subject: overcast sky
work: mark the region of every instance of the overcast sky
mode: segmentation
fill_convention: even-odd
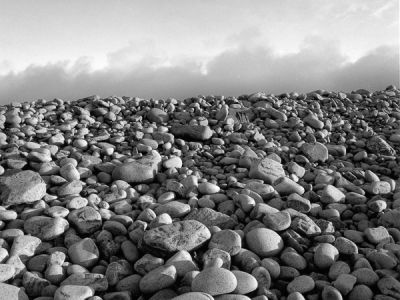
[[[390,84],[399,85],[399,0],[393,0],[279,0],[189,0],[148,0],[144,1],[126,0],[71,0],[65,1],[43,0],[0,1],[0,103],[58,98],[73,100],[95,94],[106,97],[112,95],[152,98],[182,98],[199,95],[226,95],[235,96],[260,91],[269,93],[306,92],[318,89],[349,91],[361,88],[373,90],[383,89]]]

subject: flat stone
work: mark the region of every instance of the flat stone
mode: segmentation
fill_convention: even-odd
[[[345,202],[345,194],[333,185],[326,185],[324,189],[322,190],[321,195],[321,202],[326,204],[335,203],[341,203]]]
[[[90,238],[85,238],[80,241],[76,243],[69,247],[68,251],[68,255],[73,263],[80,265],[86,268],[90,268],[94,266],[97,262],[99,258],[99,251],[97,247],[95,242]]]
[[[180,218],[186,215],[190,212],[191,208],[188,204],[177,201],[170,201],[170,202],[163,204],[159,206],[154,209],[154,212],[158,215],[165,213],[169,214],[172,218]]]
[[[288,293],[298,292],[302,294],[307,293],[313,290],[315,286],[315,282],[314,282],[313,278],[307,275],[300,275],[292,280],[287,286],[287,289]]]
[[[209,228],[213,226],[217,226],[223,229],[233,229],[237,225],[236,221],[227,215],[216,211],[210,208],[202,208],[198,209],[193,209],[185,218],[185,220],[195,220],[200,222]]]
[[[15,268],[11,265],[5,264],[0,264],[0,282],[4,282],[10,279],[14,276],[15,272]]]
[[[26,262],[30,257],[34,256],[37,249],[38,249],[42,242],[41,241],[38,237],[28,235],[24,235],[22,236],[18,236],[14,238],[12,246],[10,252],[10,256],[18,256],[24,262]]]
[[[311,201],[303,197],[298,194],[294,193],[293,193],[289,195],[287,199],[287,207],[292,208],[300,212],[306,213],[310,211],[311,209]]]
[[[291,217],[289,213],[285,211],[277,211],[279,212],[265,214],[263,218],[263,222],[267,228],[268,228],[274,231],[281,231],[285,230],[289,228],[291,224]]]
[[[324,144],[317,142],[313,143],[304,143],[301,147],[300,149],[305,156],[312,162],[324,162],[328,160],[328,150],[327,148]]]
[[[108,281],[105,275],[96,273],[75,273],[73,274],[72,274],[64,280],[62,281],[60,285],[82,285],[91,287],[94,291],[98,292],[102,292],[107,291],[108,287]]]
[[[368,150],[375,154],[382,155],[392,156],[396,155],[396,151],[392,148],[382,136],[372,136],[368,141],[366,145]]]
[[[177,272],[175,266],[171,265],[166,266],[162,266],[151,271],[144,276],[140,281],[139,286],[141,291],[146,294],[154,293],[162,289],[167,288],[173,285],[177,278]]]
[[[114,286],[123,278],[133,274],[133,269],[131,265],[127,260],[123,259],[119,259],[115,261],[113,261],[109,264],[108,265],[106,270],[105,275],[110,286]]]
[[[139,159],[135,161],[131,162],[124,163],[118,166],[113,170],[112,175],[113,180],[121,180],[125,181],[129,183],[149,183],[153,181],[155,177],[158,172],[161,161],[161,157],[157,152],[153,150],[153,154]]]
[[[37,274],[28,271],[26,272],[25,272],[22,279],[22,283],[28,296],[32,297],[37,297],[41,295],[42,290],[46,287],[50,285],[50,282],[47,280],[38,276]]]
[[[48,241],[53,240],[58,237],[65,233],[65,231],[69,229],[69,224],[67,220],[63,218],[59,217],[54,218],[43,216],[35,216],[26,220],[24,224],[24,228],[25,232],[32,235],[37,237],[43,241]]]
[[[382,242],[390,242],[391,238],[390,234],[389,233],[385,227],[381,226],[373,228],[368,228],[364,230],[364,233],[368,240],[370,242],[374,244],[378,244]]]
[[[326,243],[322,243],[317,246],[317,247],[314,254],[314,262],[317,267],[323,269],[328,268],[337,260],[339,256],[339,252],[333,245]]]
[[[265,228],[257,228],[250,231],[246,234],[246,242],[249,249],[258,255],[263,258],[268,257],[274,256],[280,253],[284,246],[284,243],[282,237],[272,230]]]
[[[70,212],[68,216],[68,221],[76,228],[79,233],[84,235],[91,234],[100,229],[102,225],[102,219],[100,213],[92,207],[87,206]]]
[[[205,225],[195,220],[185,220],[166,225],[164,225],[148,230],[144,234],[141,246],[147,249],[164,254],[171,254],[181,250],[191,251],[200,247],[210,239],[211,233]]]
[[[59,187],[58,191],[57,192],[58,196],[63,197],[65,197],[71,195],[79,195],[83,188],[82,183],[80,180],[74,180],[70,182],[68,182]]]
[[[211,194],[215,194],[219,192],[220,191],[220,187],[218,185],[208,182],[203,182],[205,183],[200,183],[198,186],[198,191],[203,194],[206,195]]]
[[[165,262],[165,266],[173,265],[176,269],[177,275],[178,277],[182,277],[188,272],[193,271],[197,271],[199,270],[195,262],[193,261],[191,256],[189,252],[185,250],[180,250]]]
[[[387,210],[380,216],[379,221],[384,227],[394,227],[400,230],[400,207],[398,207],[396,208]]]
[[[0,283],[0,299],[11,300],[29,300],[28,296],[23,289],[20,288],[13,285],[4,283]]]
[[[158,108],[152,108],[147,114],[147,118],[150,122],[161,123],[167,122],[169,121],[169,117],[168,113]]]
[[[55,292],[54,296],[54,300],[85,300],[89,298],[90,297],[94,296],[94,291],[91,287],[87,286],[77,285],[63,285],[58,288]]]
[[[237,280],[235,275],[230,271],[226,269],[217,267],[207,267],[197,275],[194,279],[191,286],[191,290],[194,292],[203,292],[209,294],[213,296],[230,293],[234,291],[237,286]]]
[[[258,282],[254,276],[246,272],[245,272],[238,270],[233,270],[232,273],[233,273],[237,280],[237,285],[235,289],[232,293],[237,294],[242,294],[244,295],[252,292],[257,289],[258,285]]]
[[[0,199],[3,206],[15,205],[20,204],[26,203],[28,204],[40,200],[46,193],[46,185],[42,178],[39,174],[35,172],[30,170],[24,171],[7,171],[4,175],[0,177]]]
[[[400,282],[396,279],[392,277],[386,277],[382,278],[378,281],[377,286],[380,292],[385,295],[393,297],[395,299],[400,299]]]
[[[278,178],[285,176],[285,173],[282,164],[272,159],[268,158],[264,158],[264,159],[252,164],[250,168],[249,175],[250,178],[258,179],[262,179],[265,183],[269,184],[273,184]]]
[[[210,241],[209,242],[208,247],[209,249],[216,248],[223,250],[227,252],[232,256],[238,254],[240,250],[242,247],[242,240],[239,234],[236,232],[232,230],[222,230],[213,234]]]
[[[206,293],[200,292],[188,292],[175,297],[170,300],[214,300],[214,297]]]
[[[171,127],[171,132],[176,138],[180,138],[185,139],[197,141],[205,141],[211,139],[213,132],[210,128],[209,126],[197,125],[175,125]]]

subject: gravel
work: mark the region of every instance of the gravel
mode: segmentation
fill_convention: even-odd
[[[348,93],[319,90],[304,94],[294,92],[277,95],[258,93],[236,97],[201,96],[184,99],[147,100],[135,97],[89,97],[72,101],[57,99],[8,104],[0,108],[0,299],[37,300],[66,299],[99,300],[215,299],[256,300],[400,299],[400,166],[397,154],[400,150],[400,90],[389,85],[385,90],[372,92],[362,89]]]

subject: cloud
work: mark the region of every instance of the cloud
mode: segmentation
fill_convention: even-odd
[[[383,89],[390,84],[399,84],[399,46],[385,46],[379,47],[352,63],[348,62],[348,58],[342,53],[338,42],[312,36],[305,39],[298,52],[284,55],[277,55],[273,48],[267,45],[254,44],[256,36],[238,35],[232,38],[237,42],[233,48],[226,50],[206,61],[202,61],[197,57],[186,56],[182,59],[173,58],[171,64],[161,64],[167,57],[152,47],[151,41],[146,45],[149,54],[142,51],[137,55],[134,44],[108,55],[108,66],[98,70],[93,70],[91,58],[84,57],[74,62],[66,61],[44,65],[31,65],[22,72],[0,75],[0,103],[5,104],[14,101],[29,101],[41,98],[48,99],[58,98],[72,100],[96,94],[106,97],[110,95],[135,96],[146,98],[163,98],[174,97],[179,99],[199,95],[229,95],[236,96],[261,91],[269,93],[278,93],[295,91],[304,92],[320,89],[339,91],[349,91],[361,88],[373,90]]]

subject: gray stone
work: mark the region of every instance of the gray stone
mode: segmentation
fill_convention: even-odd
[[[0,299],[9,300],[29,300],[28,296],[23,289],[20,288],[13,285],[4,283],[0,283]]]
[[[324,144],[317,142],[313,143],[304,143],[301,147],[300,149],[305,156],[312,162],[323,162],[327,161],[328,157],[328,150],[327,148]]]
[[[161,163],[161,158],[157,151],[153,150],[152,155],[141,158],[135,161],[131,162],[124,163],[116,167],[113,171],[112,176],[113,180],[121,180],[125,181],[129,183],[148,183],[153,181],[155,177],[158,172],[160,163]]]
[[[0,177],[0,199],[3,206],[15,205],[20,204],[27,203],[31,203],[41,199],[46,193],[46,185],[42,178],[39,174],[35,172],[30,170],[24,171],[7,171],[4,175]]]
[[[63,218],[59,217],[54,218],[43,216],[33,216],[25,221],[24,225],[24,229],[26,233],[30,234],[39,238],[40,240],[45,241],[53,240],[58,237],[65,233],[65,231],[69,229],[69,224],[67,220]]]
[[[177,138],[179,138],[197,141],[205,141],[211,139],[213,132],[210,128],[209,126],[197,125],[174,125],[171,129],[171,133]]]
[[[144,233],[142,244],[141,246],[151,251],[162,254],[171,254],[181,250],[191,251],[200,247],[210,239],[211,234],[207,227],[201,223],[195,220],[185,220],[166,225],[163,225],[149,230]]]
[[[285,173],[281,163],[269,158],[264,158],[264,159],[252,164],[249,172],[249,177],[251,178],[264,180],[264,182],[268,184],[272,184],[279,178],[285,176]]]
[[[237,222],[226,214],[221,213],[209,208],[202,208],[198,209],[193,209],[185,218],[185,220],[196,220],[200,222],[209,228],[213,226],[217,226],[223,229],[233,229],[237,224]]]
[[[91,234],[100,229],[102,225],[102,219],[100,213],[91,207],[87,206],[73,211],[68,215],[68,220],[77,230],[81,234]]]

